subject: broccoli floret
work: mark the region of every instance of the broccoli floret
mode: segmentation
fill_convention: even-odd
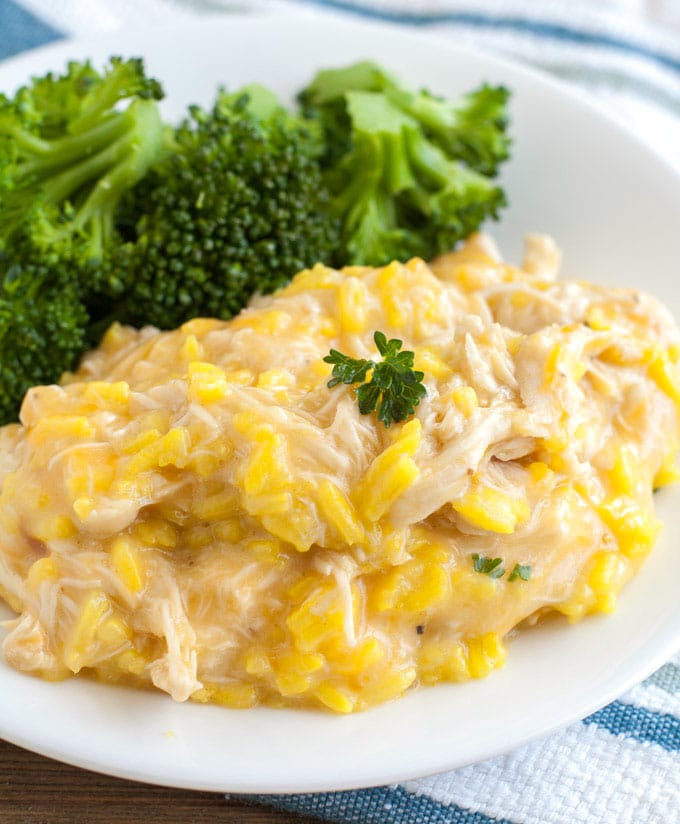
[[[484,86],[458,101],[445,101],[426,92],[407,90],[375,64],[364,62],[340,69],[322,71],[300,95],[306,114],[317,119],[324,131],[327,148],[322,160],[327,184],[333,195],[331,210],[341,221],[347,262],[378,265],[416,255],[427,258],[448,250],[490,217],[496,218],[506,199],[503,190],[491,180],[509,151],[506,109],[508,94],[504,88]]]
[[[311,84],[302,91],[299,96],[307,115],[321,119],[326,132],[327,151],[336,155],[352,140],[348,131],[351,125],[346,109],[346,93],[357,91],[379,93],[401,110],[416,119],[428,138],[438,145],[449,156],[486,175],[496,175],[500,164],[509,157],[510,139],[507,133],[509,92],[505,87],[485,85],[455,101],[435,96],[426,90],[414,91],[404,87],[386,71],[372,62],[364,61],[342,68],[319,71]]]
[[[450,157],[465,163],[468,167],[484,175],[495,176],[501,163],[509,158],[510,140],[507,133],[508,121],[507,106],[509,95],[507,88],[485,85],[466,95],[458,102],[453,103],[431,95],[426,90],[410,96],[408,92],[395,93],[391,96],[392,100],[420,123],[426,136]]]
[[[117,317],[128,322],[172,328],[198,314],[228,319],[241,309],[254,292],[268,293],[287,282],[297,271],[320,260],[328,261],[339,246],[338,222],[328,215],[326,190],[322,183],[318,157],[320,146],[317,127],[284,110],[273,95],[262,87],[252,86],[237,94],[220,93],[212,111],[192,106],[189,118],[176,130],[169,153],[136,189],[138,220],[130,261],[131,289],[117,310]]]
[[[143,176],[162,151],[163,132],[156,101],[162,94],[157,82],[146,77],[141,61],[112,58],[104,74],[97,73],[89,63],[70,63],[64,75],[35,78],[11,98],[0,95],[0,417],[7,420],[15,415],[24,392],[31,385],[58,380],[63,371],[71,368],[88,345],[87,327],[125,287],[127,248],[117,228],[117,211],[122,198]]]
[[[71,63],[65,76],[48,75],[19,90],[13,99],[0,98],[0,245],[10,257],[17,244],[24,254],[30,245],[38,256],[48,252],[68,260],[73,275],[81,277],[83,290],[90,295],[118,293],[123,288],[108,255],[108,247],[119,243],[116,227],[116,212],[122,196],[138,182],[162,151],[163,129],[156,101],[163,94],[157,82],[146,78],[141,61],[112,58],[104,75],[97,74],[89,64]],[[116,104],[128,99],[129,105],[121,111]]]
[[[325,168],[333,168],[351,146],[352,140],[350,119],[347,112],[345,94],[349,91],[383,91],[386,86],[393,83],[384,70],[372,62],[364,61],[339,69],[320,70],[309,85],[298,94],[304,116],[320,123],[324,136],[324,153],[321,159]]]
[[[80,298],[78,285],[72,281],[55,277],[49,266],[28,263],[24,266],[16,264],[10,267],[0,285],[0,419],[0,425],[16,420],[19,405],[26,391],[32,386],[54,382],[65,371],[74,367],[86,348],[88,315]]]

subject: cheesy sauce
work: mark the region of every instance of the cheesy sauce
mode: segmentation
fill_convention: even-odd
[[[559,255],[547,238],[530,237],[523,269],[505,265],[487,237],[475,236],[461,249],[428,265],[418,260],[376,268],[349,267],[338,271],[318,265],[297,275],[287,288],[253,303],[231,322],[196,318],[172,333],[113,326],[102,342],[60,386],[34,387],[23,402],[21,423],[0,429],[0,591],[17,614],[2,647],[11,666],[52,680],[87,671],[102,679],[160,688],[179,701],[190,699],[241,708],[255,705],[316,706],[347,713],[397,697],[416,685],[483,677],[504,663],[506,637],[516,626],[554,610],[575,621],[591,611],[612,612],[619,591],[649,552],[657,531],[652,489],[675,479],[674,459],[679,431],[678,332],[668,313],[649,295],[554,280]],[[374,331],[402,340],[424,375],[427,394],[412,418],[389,428],[359,410],[353,387],[327,387],[331,366],[322,360],[332,347],[355,358],[375,358]]]

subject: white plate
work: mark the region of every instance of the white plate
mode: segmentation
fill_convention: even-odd
[[[451,769],[502,753],[591,713],[652,672],[680,646],[680,557],[674,532],[680,523],[680,489],[659,494],[659,512],[667,527],[639,577],[626,588],[614,617],[587,619],[574,628],[559,620],[525,632],[511,643],[507,667],[483,681],[423,689],[399,701],[353,717],[337,717],[318,712],[263,709],[237,711],[192,704],[178,705],[165,695],[103,686],[78,678],[53,685],[19,674],[0,662],[0,735],[22,746],[94,770],[155,783],[207,790],[243,792],[321,791],[376,785]],[[441,39],[390,27],[312,17],[285,17],[215,19],[173,31],[133,32],[88,42],[65,42],[0,65],[0,89],[11,89],[31,74],[59,68],[67,58],[90,56],[100,63],[111,53],[142,54],[168,90],[167,114],[177,116],[188,101],[208,102],[219,82],[233,87],[257,79],[289,97],[310,78],[316,68],[367,57],[377,59],[410,83],[453,95],[485,81],[507,84],[513,92],[514,157],[503,179],[513,204],[494,231],[506,252],[517,258],[526,230],[552,232],[564,249],[567,274],[600,282],[644,287],[658,294],[680,317],[680,178],[647,148],[563,86],[515,64],[453,46]]]

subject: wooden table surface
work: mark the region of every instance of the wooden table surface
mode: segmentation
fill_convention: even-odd
[[[0,823],[7,824],[204,824],[313,824],[318,820],[225,800],[220,794],[169,789],[112,778],[62,764],[0,741]]]

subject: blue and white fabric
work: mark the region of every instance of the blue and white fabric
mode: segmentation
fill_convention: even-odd
[[[260,801],[344,824],[503,824],[673,824],[680,821],[680,655],[637,687],[580,723],[509,754],[448,773],[397,785],[360,791],[305,795],[260,797]]]
[[[271,14],[294,10],[312,14],[349,14],[447,33],[455,43],[477,44],[524,60],[586,89],[680,169],[680,0],[551,0],[317,0],[0,0],[0,59],[65,36],[87,36],[129,26],[156,25],[204,13],[252,10]],[[621,698],[577,724],[506,755],[442,775],[369,790],[303,795],[249,796],[249,800],[343,824],[595,824],[680,824],[680,655]]]

